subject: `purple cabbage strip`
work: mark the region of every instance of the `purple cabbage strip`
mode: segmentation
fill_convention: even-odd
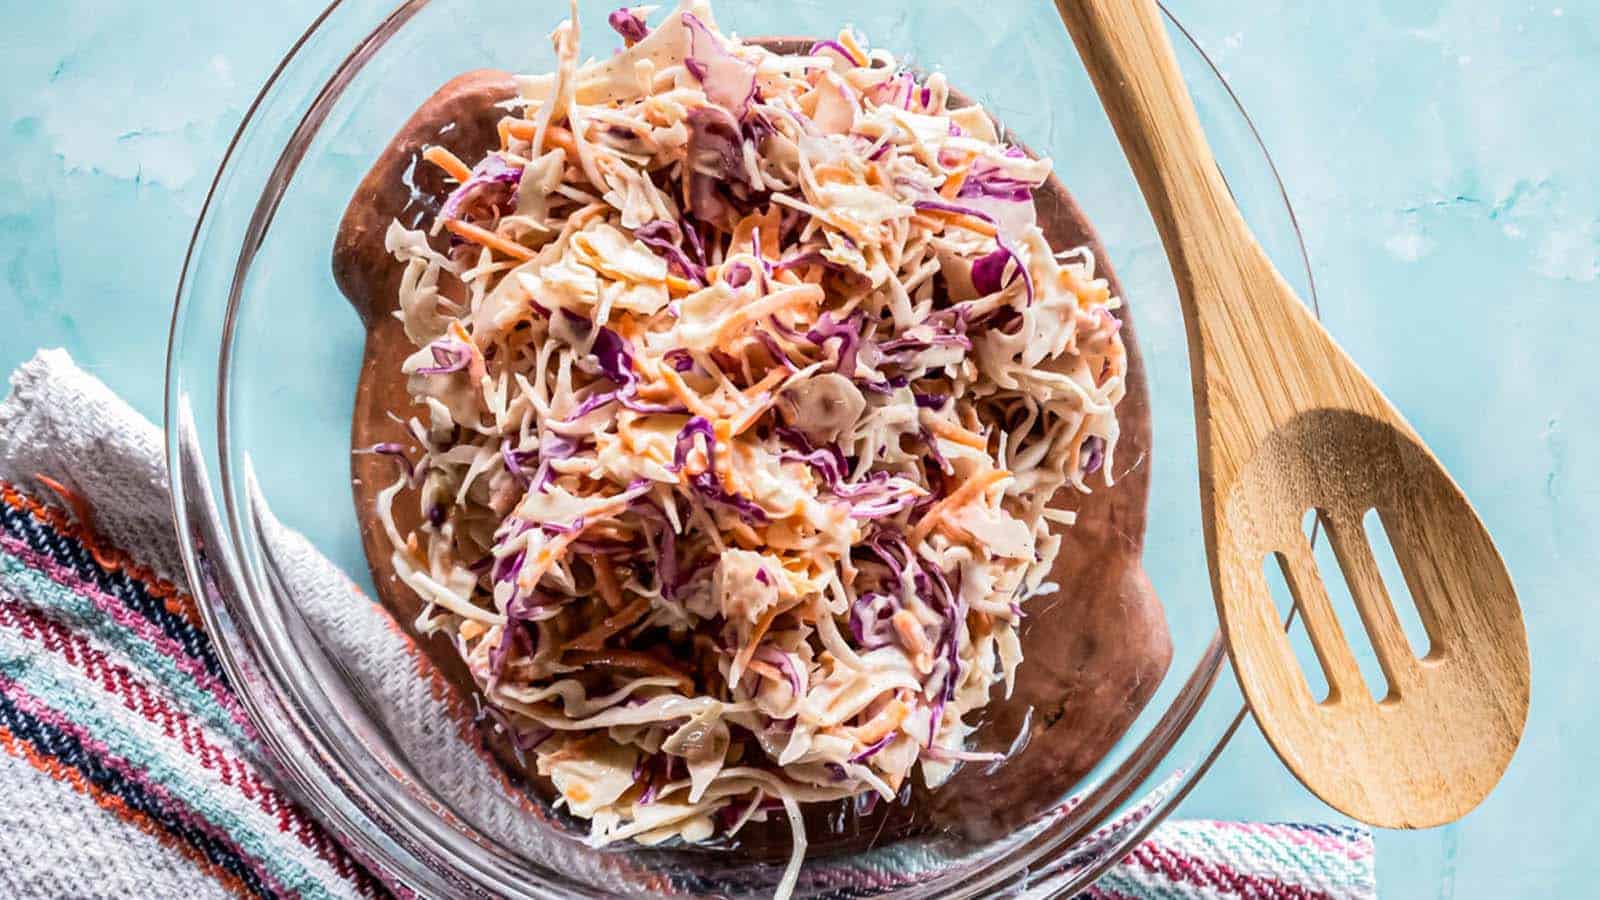
[[[521,648],[525,648],[525,655],[531,655],[536,652],[535,639],[530,636],[525,626],[516,621],[508,621],[502,628],[500,640],[489,651],[489,671],[488,690],[492,691],[499,681],[504,667],[512,651]]]
[[[731,199],[733,189],[752,191],[758,187],[751,183],[744,163],[743,136],[737,120],[725,109],[714,105],[702,105],[689,110],[686,120],[689,132],[686,148],[686,163],[688,186],[688,206],[695,218],[731,231],[731,223],[738,211]]]
[[[791,690],[793,697],[798,698],[802,695],[802,682],[791,655],[783,652],[769,644],[762,644],[757,647],[753,654],[753,658],[759,659],[772,665],[780,671],[785,677]]]
[[[627,8],[619,8],[611,13],[608,18],[608,23],[621,37],[630,42],[637,43],[649,36],[649,30],[645,23]]]
[[[993,216],[971,207],[934,200],[920,200],[913,203],[914,208],[920,210],[933,210],[968,215],[993,225],[999,225]],[[1035,286],[1031,275],[1025,266],[1021,265],[1021,258],[1006,243],[1003,237],[996,236],[998,248],[1018,261],[1018,270],[1025,284],[1028,305],[1031,306],[1035,299]]]
[[[849,626],[856,641],[864,650],[872,650],[887,646],[892,642],[892,628],[889,618],[901,607],[898,598],[888,594],[874,592],[861,595],[852,605],[849,616]]]
[[[666,352],[663,356],[663,361],[667,362],[676,372],[684,373],[694,370],[695,362],[692,355],[687,349],[676,348]]]
[[[862,314],[858,311],[841,321],[833,320],[831,312],[825,312],[805,337],[820,347],[825,347],[830,340],[838,340],[836,372],[852,378],[856,368],[857,357],[861,344]]]
[[[471,351],[457,340],[451,339],[441,339],[430,344],[429,348],[434,360],[435,365],[416,369],[416,373],[423,375],[437,375],[453,373],[467,369],[471,360]]]
[[[1007,265],[1016,258],[1007,247],[1002,247],[974,261],[971,273],[973,285],[981,297],[997,293],[1004,288],[1003,278]],[[1019,261],[1019,273],[1021,268]]]
[[[631,349],[625,340],[610,329],[602,326],[595,335],[592,352],[604,377],[618,385],[619,389],[614,392],[593,395],[581,404],[578,411],[568,416],[566,421],[574,421],[601,405],[613,399],[629,410],[645,414],[682,412],[684,407],[674,404],[653,404],[637,400],[638,379],[633,370],[633,360]]]
[[[814,43],[806,55],[811,56],[819,56],[819,51],[825,49],[832,50],[842,57],[852,66],[856,65],[854,56],[841,44],[837,40],[828,39]]]
[[[520,183],[523,169],[508,165],[497,153],[489,153],[474,167],[470,176],[449,195],[439,212],[439,217],[446,219],[461,219],[469,207],[487,201],[495,214],[501,214],[501,207],[514,199],[516,186]]]
[[[693,447],[695,435],[704,437],[707,462],[706,472],[715,473],[715,459],[716,439],[713,427],[708,420],[700,416],[694,416],[686,423],[677,436],[673,463],[668,467],[669,471],[680,472],[686,463],[688,454]]]
[[[756,338],[773,358],[777,364],[792,372],[797,370],[796,366],[772,334],[763,330],[759,330],[755,332]]]
[[[531,484],[531,477],[522,466],[520,457],[524,454],[517,451],[512,450],[509,438],[502,440],[501,455],[506,471],[521,485],[525,488]]]
[[[618,391],[598,391],[590,395],[580,402],[576,409],[565,417],[564,422],[573,422],[581,419],[598,409],[610,403],[618,400]]]
[[[737,289],[747,284],[753,278],[751,268],[743,263],[736,263],[726,268],[723,272],[724,281],[732,288]]]
[[[509,556],[498,560],[494,566],[492,580],[496,583],[502,583],[515,581],[526,559],[527,552],[524,548],[514,556]]]
[[[584,517],[580,516],[569,523],[551,522],[540,523],[540,527],[547,532],[555,534],[575,534],[581,532],[586,525]]]
[[[690,478],[690,485],[698,494],[708,500],[730,508],[736,512],[741,519],[751,524],[764,524],[768,519],[765,510],[748,498],[730,493],[725,489],[710,468]]]
[[[598,329],[591,346],[591,352],[595,357],[603,374],[620,387],[625,387],[634,382],[635,376],[632,369],[633,361],[628,343],[614,331],[603,326]]]
[[[893,394],[899,389],[909,386],[909,379],[904,376],[891,376],[880,382],[875,382],[868,380],[856,381],[860,387],[875,394],[887,396]]]
[[[786,453],[781,458],[787,461],[795,461],[807,463],[819,472],[830,490],[835,490],[845,477],[845,462],[838,448],[833,448],[833,453],[820,449],[799,453]]]
[[[945,406],[949,399],[948,395],[917,392],[913,392],[913,399],[917,407],[936,411],[941,409]]]
[[[873,756],[890,744],[898,734],[898,729],[890,732],[871,745],[849,758],[849,762],[855,763],[863,761]]]
[[[957,194],[958,199],[980,198],[1032,204],[1034,191],[1038,185],[1008,175],[998,166],[976,164]]]
[[[706,261],[706,256],[703,241],[696,226],[690,222],[680,219],[682,231],[687,239],[695,258],[703,265]]]
[[[676,223],[665,220],[655,220],[634,230],[634,236],[653,251],[667,260],[670,266],[675,266],[685,278],[693,279],[703,283],[705,276],[704,268],[690,259],[681,247],[683,229]]]
[[[395,460],[409,483],[415,484],[417,477],[417,472],[416,468],[405,452],[405,447],[401,444],[393,442],[383,442],[355,452],[359,454],[370,454],[387,456]]]
[[[580,449],[580,442],[568,438],[550,431],[546,431],[541,436],[539,451],[540,458],[548,460],[554,459],[558,460],[570,458],[578,453]]]
[[[1087,438],[1083,443],[1080,453],[1080,467],[1085,475],[1094,474],[1103,466],[1106,443],[1103,437],[1096,435]]]
[[[698,17],[686,12],[682,16],[682,21],[690,36],[690,50],[684,65],[702,84],[708,98],[740,119],[745,117],[757,93],[757,72],[754,66],[729,52]]]

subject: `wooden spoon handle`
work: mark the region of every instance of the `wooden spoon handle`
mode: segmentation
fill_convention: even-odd
[[[1057,0],[1057,5],[1140,184],[1171,261],[1180,288],[1206,278],[1219,259],[1226,259],[1232,246],[1256,246],[1221,175],[1184,82],[1155,0]],[[1193,316],[1189,291],[1184,290],[1185,314]]]
[[[1216,164],[1183,80],[1156,0],[1057,0],[1057,5],[1139,181],[1169,257],[1188,329],[1202,456],[1216,449],[1223,457],[1223,488],[1236,467],[1273,428],[1305,409],[1326,405],[1331,392],[1305,375],[1346,369],[1342,355],[1275,269],[1245,223]],[[1222,446],[1210,448],[1211,437],[1221,438]],[[1335,381],[1362,381],[1358,374]]]

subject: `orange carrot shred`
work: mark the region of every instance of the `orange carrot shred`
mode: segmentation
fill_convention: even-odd
[[[40,473],[34,473],[34,478],[48,488],[72,509],[75,517],[83,530],[83,541],[97,563],[104,568],[114,571],[121,567],[122,560],[119,553],[103,549],[93,527],[89,504],[81,495],[57,481]]]
[[[452,152],[441,146],[434,145],[426,148],[422,155],[423,159],[437,166],[459,182],[466,182],[471,176],[471,169]]]
[[[456,219],[444,219],[445,227],[453,233],[464,239],[523,261],[533,258],[534,252],[526,247],[485,229],[467,222]]]

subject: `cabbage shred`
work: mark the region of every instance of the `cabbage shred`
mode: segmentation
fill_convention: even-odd
[[[556,73],[518,78],[521,99],[426,234],[392,224],[386,246],[406,267],[397,314],[417,349],[402,366],[424,415],[408,422],[418,460],[379,500],[398,575],[428,604],[418,627],[450,637],[472,671],[497,722],[555,783],[568,810],[591,821],[594,842],[708,839],[783,808],[798,831],[781,894],[792,888],[804,846],[798,804],[902,792],[914,770],[936,787],[963,761],[995,758],[966,748],[975,712],[1014,681],[1024,600],[1043,592],[1060,544],[1051,497],[1111,477],[1127,360],[1112,297],[1087,247],[1055,252],[1036,223],[1033,197],[1051,166],[1006,145],[983,109],[953,109],[941,74],[921,81],[847,30],[804,55],[782,56],[722,34],[705,3],[686,0],[653,29],[639,10],[612,16],[627,45],[619,54],[579,66],[577,17],[555,29]],[[403,488],[417,487],[422,525],[402,536],[390,505]]]

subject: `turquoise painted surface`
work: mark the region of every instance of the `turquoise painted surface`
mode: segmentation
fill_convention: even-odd
[[[1500,543],[1523,592],[1535,657],[1534,703],[1525,744],[1495,797],[1457,826],[1425,833],[1379,835],[1380,877],[1385,897],[1589,896],[1594,863],[1600,692],[1591,676],[1600,629],[1594,585],[1600,522],[1600,419],[1593,410],[1600,393],[1600,122],[1593,99],[1600,87],[1600,9],[1591,1],[1563,5],[1502,0],[1352,0],[1330,7],[1277,0],[1173,0],[1171,5],[1228,75],[1277,159],[1305,232],[1327,324],[1423,432],[1475,501]],[[172,288],[211,173],[250,97],[320,2],[297,0],[213,12],[211,4],[180,0],[110,9],[80,0],[39,6],[3,0],[13,26],[0,40],[0,369],[10,370],[40,346],[61,345],[151,417],[160,416],[161,367]],[[1334,817],[1290,779],[1249,726],[1182,811],[1191,816],[1323,820]],[[1159,247],[1118,247],[1119,258],[1152,258]]]

